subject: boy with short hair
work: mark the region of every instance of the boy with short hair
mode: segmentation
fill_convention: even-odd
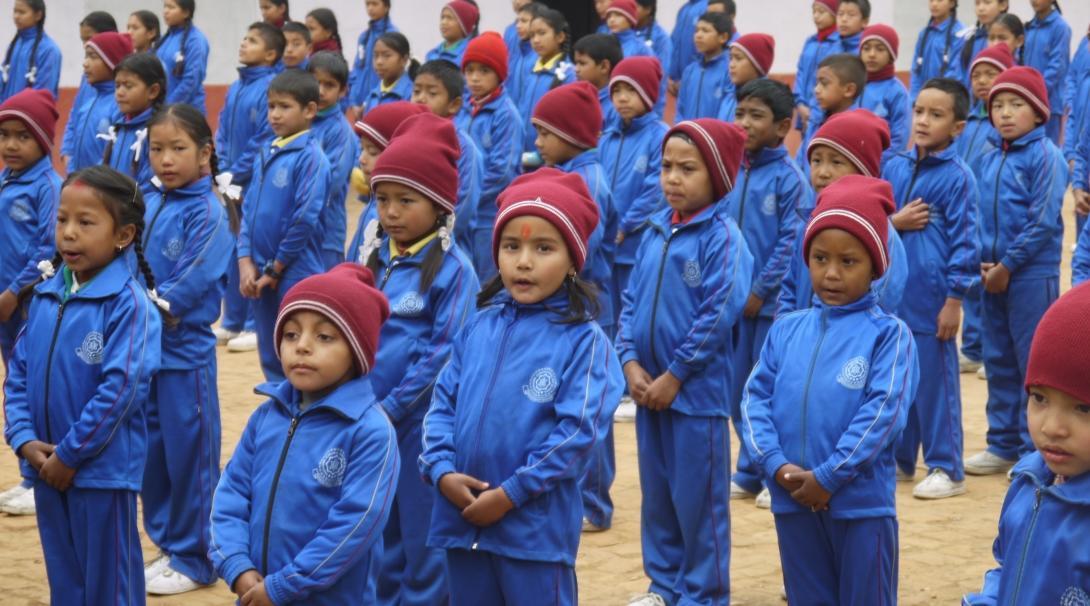
[[[837,27],[836,40],[840,46],[839,52],[855,55],[859,53],[863,30],[868,26],[871,13],[871,6],[869,0],[840,0],[837,9]]]
[[[694,45],[701,56],[699,60],[687,65],[684,69],[681,80],[680,89],[677,95],[676,122],[705,117],[714,117],[717,113],[724,97],[734,92],[726,70],[727,56],[724,52],[730,38],[732,25],[730,19],[725,14],[708,12],[702,15],[697,23],[693,38]]]
[[[857,106],[858,98],[862,95],[866,82],[866,71],[863,63],[856,54],[841,53],[827,57],[819,65],[814,92],[817,105],[811,112],[808,129],[795,160],[808,175],[807,151],[809,142],[824,123],[834,115],[848,110]]]
[[[745,84],[756,79],[766,77],[774,62],[775,41],[772,36],[761,33],[742,35],[730,45],[729,54],[728,72],[734,92],[740,90]],[[723,121],[730,122],[734,121],[738,98],[736,93],[724,96],[716,117]]]
[[[620,44],[615,36],[608,34],[591,34],[578,39],[573,48],[573,61],[577,80],[590,82],[598,89],[604,127],[608,128],[613,125],[617,117],[610,99],[610,80],[612,71],[624,57]]]
[[[134,51],[129,36],[111,32],[97,33],[85,43],[85,58],[83,62],[83,70],[86,82],[83,94],[77,96],[77,104],[73,108],[66,127],[60,152],[66,161],[67,171],[72,173],[89,166],[101,164],[113,113],[117,111],[117,104],[114,95],[114,71],[119,62]]]
[[[898,54],[899,40],[895,30],[891,27],[883,24],[868,26],[863,32],[859,54],[867,70],[866,85],[859,97],[859,105],[887,121],[889,125],[892,143],[883,158],[884,162],[906,149],[908,144],[910,120],[909,116],[910,100],[907,90],[895,73],[895,62]]]
[[[910,480],[914,474],[921,441],[928,475],[914,487],[913,496],[922,499],[941,499],[965,493],[959,372],[956,336],[961,323],[962,300],[967,297],[979,267],[979,242],[977,238],[977,184],[971,170],[958,156],[953,142],[962,132],[969,109],[968,93],[958,81],[939,77],[924,83],[913,109],[914,150],[898,153],[885,163],[883,177],[892,184],[898,210],[890,220],[903,237],[913,294],[902,301],[898,314],[912,332],[917,348],[921,373],[919,386],[896,452],[899,477]]]
[[[313,51],[312,41],[309,29],[302,23],[292,21],[285,24],[282,29],[286,44],[283,54],[283,64],[285,68],[297,68],[305,70],[309,62],[309,57]]]
[[[679,8],[670,37],[672,44],[672,56],[669,67],[668,77],[670,94],[677,96],[684,71],[690,64],[700,61],[702,53],[695,48],[695,30],[701,16],[708,11],[707,0],[686,0]]]
[[[812,3],[812,16],[817,32],[806,39],[798,61],[794,85],[796,107],[799,117],[796,126],[802,133],[806,131],[811,109],[816,104],[813,93],[819,63],[826,57],[839,51],[839,39],[836,35],[837,27],[837,0],[818,0]]]
[[[277,138],[263,150],[255,166],[251,186],[244,196],[242,219],[237,249],[241,294],[253,300],[258,349],[263,372],[268,380],[283,380],[273,334],[277,310],[281,300],[289,288],[304,278],[324,271],[321,258],[322,236],[319,232],[321,215],[326,203],[330,171],[329,163],[310,127],[317,113],[319,86],[313,75],[301,70],[289,69],[274,78],[268,88],[268,123]]]

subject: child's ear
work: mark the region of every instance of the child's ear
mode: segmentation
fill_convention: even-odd
[[[159,99],[162,92],[160,83],[153,83],[148,89],[149,96],[153,99]]]
[[[272,49],[266,49],[264,53],[264,63],[270,65],[274,65],[277,60],[277,54],[276,50]]]
[[[844,83],[844,88],[845,92],[849,94],[852,99],[857,99],[860,93],[860,90],[856,83],[852,82]]]
[[[311,101],[306,104],[303,108],[303,112],[304,116],[308,121],[312,121],[316,117],[318,108],[317,107],[317,102]]]
[[[198,156],[198,165],[203,168],[207,166],[210,167],[212,152],[212,144],[206,144],[199,149]]]
[[[134,242],[136,231],[136,224],[127,224],[116,230],[114,235],[115,243],[115,248],[123,249]]]
[[[778,138],[782,141],[790,133],[792,126],[792,118],[789,116],[775,123],[775,131]]]
[[[953,131],[951,137],[955,139],[960,136],[963,132],[967,124],[967,120],[957,120],[955,122]]]
[[[448,115],[454,116],[459,112],[462,106],[463,100],[461,96],[458,96],[449,100],[447,105]]]

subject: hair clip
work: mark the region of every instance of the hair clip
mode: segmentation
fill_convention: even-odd
[[[164,311],[168,313],[170,312],[170,303],[164,299],[160,298],[155,289],[149,289],[148,292],[149,299],[158,307]]]
[[[41,274],[43,280],[51,278],[55,273],[55,268],[50,260],[42,260],[36,265],[37,269]]]
[[[117,130],[115,125],[110,125],[108,129],[107,133],[100,133],[96,134],[96,138],[104,140],[110,143],[115,143],[117,140]]]
[[[183,51],[179,51],[175,53],[174,58],[175,63],[179,63],[185,60],[185,55],[181,52]]]
[[[38,66],[34,66],[26,75],[26,82],[32,85],[36,83],[36,75],[38,70]]]
[[[0,77],[5,84],[9,81],[9,73],[10,65],[5,64],[5,65],[0,66]]]
[[[232,184],[233,176],[232,172],[222,172],[215,176],[215,180],[219,192],[225,197],[234,200],[240,200],[242,191],[241,186]]]
[[[134,151],[134,161],[139,162],[144,142],[147,139],[148,131],[147,127],[136,131],[135,142],[130,146],[130,150]]]
[[[365,225],[363,243],[360,248],[360,263],[366,265],[372,253],[378,249],[381,244],[381,240],[378,236],[379,223],[378,220],[373,219]]]

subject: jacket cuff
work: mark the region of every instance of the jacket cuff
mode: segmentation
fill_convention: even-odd
[[[766,302],[770,293],[776,288],[774,287],[759,281],[755,281],[752,286],[751,290],[751,294],[759,298],[764,302]]]
[[[763,466],[768,479],[774,482],[777,473],[779,469],[790,462],[783,454],[781,450],[777,450],[766,455],[763,462]]]
[[[666,369],[680,381],[684,383],[696,369],[692,365],[681,362],[675,359]]]
[[[512,476],[501,484],[500,488],[504,491],[507,496],[517,508],[521,507],[529,500],[529,496],[523,488],[517,476]]]
[[[635,361],[639,362],[638,356],[633,348],[626,348],[623,350],[618,350],[618,355],[620,359],[620,363],[622,368],[629,362]]]
[[[385,398],[379,403],[380,407],[384,410],[392,423],[396,423],[405,417],[405,411],[394,403],[390,398]]]
[[[36,435],[30,429],[16,432],[8,441],[17,457],[22,458],[19,451],[23,445],[38,439]]]
[[[279,606],[294,601],[297,597],[292,594],[289,588],[285,586],[285,581],[281,572],[276,572],[264,578],[266,592],[271,602]]]
[[[834,474],[829,463],[824,463],[813,470],[816,479],[829,493],[834,494],[843,486],[845,480],[842,476],[845,474]]]
[[[236,261],[248,257],[252,258],[250,245],[248,241],[244,244],[240,239],[237,245],[237,250]]]
[[[1016,262],[1008,255],[1002,258],[999,262],[1005,266],[1009,271],[1012,275],[1012,278],[1021,265]]]
[[[220,575],[228,585],[228,588],[233,590],[235,583],[242,574],[250,570],[256,570],[256,566],[252,563],[247,555],[242,553],[238,553],[229,557],[218,567]]]
[[[447,474],[456,472],[453,462],[448,460],[443,460],[434,464],[431,468],[429,477],[431,482],[434,486],[438,487],[441,477]]]
[[[78,468],[82,460],[74,453],[73,454],[63,441],[55,447],[54,454],[68,467],[74,469]]]

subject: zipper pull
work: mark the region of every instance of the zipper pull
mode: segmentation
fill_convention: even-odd
[[[288,437],[290,438],[294,433],[299,421],[299,417],[294,415],[289,426]]]
[[[1035,491],[1035,495],[1034,512],[1038,511],[1043,497],[1042,489],[1038,488]]]

